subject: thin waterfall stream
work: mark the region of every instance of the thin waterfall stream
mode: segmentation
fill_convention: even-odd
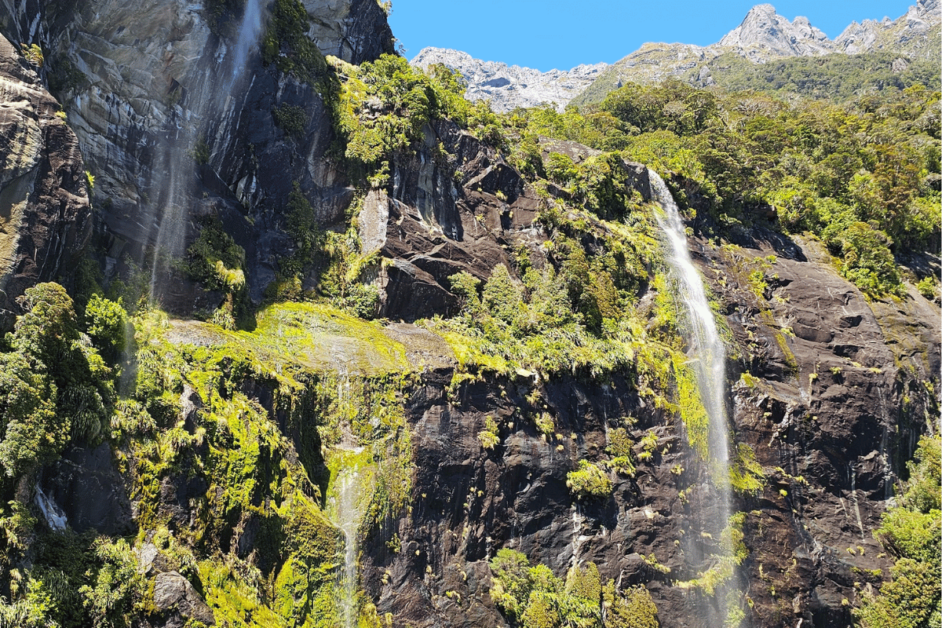
[[[358,587],[357,558],[359,529],[363,514],[360,501],[360,469],[354,466],[342,471],[336,481],[336,492],[332,499],[333,522],[341,532],[344,538],[343,567],[339,573],[339,590],[338,601],[340,608],[339,616],[342,621],[343,628],[355,628],[358,620],[358,610],[357,593]]]
[[[162,191],[161,210],[155,221],[153,242],[157,253],[151,269],[150,300],[157,301],[161,273],[165,272],[171,260],[183,257],[189,211],[187,205],[192,202],[193,185],[192,181],[193,155],[198,144],[207,143],[206,150],[212,149],[213,125],[220,126],[214,120],[227,120],[223,113],[226,108],[234,106],[231,101],[243,88],[247,75],[249,57],[260,38],[265,15],[264,0],[247,0],[235,39],[225,58],[213,67],[207,67],[195,84],[187,85],[190,96],[186,109],[163,147],[162,162],[156,170],[160,179],[154,187]]]
[[[688,363],[695,373],[701,402],[709,417],[708,454],[709,459],[704,461],[709,468],[715,493],[711,496],[709,508],[701,508],[700,523],[707,534],[719,535],[721,541],[720,555],[712,557],[714,561],[730,563],[734,550],[730,533],[724,532],[730,524],[732,512],[731,486],[729,480],[729,422],[727,408],[726,350],[707,296],[703,281],[692,260],[688,246],[685,226],[676,203],[664,181],[654,172],[649,170],[654,199],[664,211],[655,214],[668,246],[667,260],[672,276],[677,301],[684,305],[679,317],[688,349]],[[727,613],[726,604],[720,604],[722,616],[709,619],[710,625],[722,625]],[[736,579],[735,569],[732,577],[734,586]]]

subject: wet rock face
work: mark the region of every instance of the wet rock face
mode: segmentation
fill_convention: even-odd
[[[910,459],[923,425],[924,406],[907,408],[900,391],[921,385],[939,364],[938,341],[922,345],[920,369],[904,369],[902,353],[894,349],[892,323],[880,302],[868,302],[858,290],[838,275],[816,243],[756,232],[748,248],[714,249],[701,243],[693,243],[712,289],[721,297],[739,357],[737,371],[746,375],[733,386],[734,419],[738,440],[752,446],[760,463],[771,472],[769,486],[758,499],[747,500],[739,509],[758,508],[762,514],[746,531],[746,543],[753,552],[745,566],[750,580],[749,593],[762,617],[794,617],[816,626],[842,625],[850,621],[841,601],[855,599],[854,583],[871,570],[889,568],[873,536],[905,460]],[[918,336],[933,328],[939,316],[920,295],[910,295],[901,305],[915,329],[904,332]],[[758,295],[746,276],[761,266],[769,280],[764,292]],[[931,398],[924,389],[917,405],[929,403]]]
[[[0,36],[0,138],[0,296],[0,329],[11,328],[14,316],[20,312],[15,300],[28,288],[37,283],[58,278],[65,268],[74,268],[77,258],[91,235],[91,213],[86,188],[85,169],[76,138],[61,117],[57,116],[59,104],[44,88],[36,72],[38,64],[27,61],[9,41]]]
[[[123,478],[113,464],[111,447],[106,443],[94,448],[76,447],[66,452],[60,460],[49,467],[43,473],[42,486],[44,493],[54,500],[66,517],[69,526],[79,533],[91,530],[108,535],[127,534],[137,529],[132,520],[132,509]]]
[[[451,292],[450,276],[466,271],[484,282],[498,264],[513,269],[512,254],[522,246],[527,248],[537,268],[545,262],[539,247],[547,238],[537,220],[542,201],[516,170],[495,150],[446,120],[426,128],[424,143],[416,154],[394,160],[391,195],[383,191],[372,191],[366,198],[359,219],[361,241],[365,252],[378,251],[393,263],[382,270],[378,280],[383,296],[380,316],[407,321],[455,313],[458,301]],[[651,192],[646,169],[639,164],[624,162],[629,184],[645,199],[650,199]],[[548,142],[544,152],[565,152],[578,161],[598,152],[572,143]]]
[[[232,33],[217,31],[204,4],[172,0],[98,0],[77,4],[2,1],[0,5],[0,22],[13,41],[41,44],[48,57],[43,72],[60,97],[76,135],[88,169],[96,178],[95,201],[105,228],[99,245],[105,252],[108,277],[128,259],[141,265],[146,248],[155,246],[179,258],[199,231],[199,220],[208,215],[219,216],[247,254],[247,276],[253,298],[260,299],[265,286],[274,278],[277,258],[290,252],[291,243],[281,231],[281,213],[296,180],[327,225],[342,215],[352,197],[346,181],[325,156],[333,138],[331,119],[314,87],[262,65],[257,46],[250,48],[242,73],[232,70],[235,42]],[[322,52],[357,64],[393,50],[392,36],[382,8],[373,0],[306,0],[303,4],[312,19],[309,34]],[[163,297],[166,308],[188,314],[206,298],[178,281]],[[303,107],[306,123],[301,133],[290,136],[274,123],[273,108],[286,104]],[[210,154],[202,166],[191,157],[202,140]]]
[[[753,627],[850,625],[849,605],[856,600],[855,582],[879,581],[890,565],[873,533],[894,494],[894,486],[924,427],[924,413],[934,409],[933,394],[921,386],[940,368],[939,309],[914,291],[899,303],[870,302],[838,274],[815,243],[758,230],[740,233],[737,246],[716,247],[696,237],[690,239],[691,251],[724,315],[730,349],[730,411],[737,442],[751,446],[766,475],[766,486],[756,494],[736,494],[733,510],[747,513],[743,530],[749,555],[742,568],[752,609],[748,618]],[[679,589],[672,583],[697,577],[690,558],[717,552],[714,541],[701,536],[692,520],[717,501],[709,481],[698,467],[677,420],[643,402],[627,382],[615,380],[604,385],[567,377],[539,386],[560,436],[542,437],[530,421],[516,413],[531,385],[505,380],[467,385],[449,394],[450,369],[427,376],[412,392],[409,409],[416,455],[416,474],[411,513],[365,542],[361,577],[380,610],[415,626],[505,626],[489,599],[490,575],[487,563],[501,546],[519,550],[563,575],[573,563],[596,562],[603,578],[646,584],[657,604],[662,627],[706,627],[697,607],[709,598]],[[630,433],[636,444],[648,430],[658,435],[658,450],[651,460],[638,463],[635,478],[618,477],[611,499],[577,501],[566,488],[566,474],[582,459],[601,461],[609,422],[622,415],[638,418]],[[499,421],[501,444],[485,451],[477,437],[489,415]],[[764,268],[769,285],[759,293],[748,278],[756,268]],[[486,274],[480,259],[469,258],[469,273]],[[387,544],[395,533],[402,547],[396,551]],[[678,491],[691,485],[695,489],[683,500]],[[652,566],[651,555],[669,574]]]

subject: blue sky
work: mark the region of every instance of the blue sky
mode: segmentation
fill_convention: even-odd
[[[478,0],[459,2],[452,0],[394,0],[390,21],[395,35],[406,49],[406,56],[411,59],[424,47],[432,46],[462,50],[477,58],[535,68],[545,71],[556,68],[566,70],[583,63],[614,62],[637,49],[643,42],[660,41],[709,45],[737,26],[757,0],[724,0],[717,2],[698,0]],[[790,19],[802,14],[833,39],[853,20],[895,18],[905,14],[915,0],[772,0],[778,13]]]

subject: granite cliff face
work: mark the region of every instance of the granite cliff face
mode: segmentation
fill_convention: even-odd
[[[342,214],[352,195],[346,181],[324,157],[333,137],[330,117],[312,83],[262,63],[255,43],[235,86],[232,61],[236,44],[232,29],[220,31],[207,5],[170,1],[131,3],[106,1],[78,5],[6,2],[0,6],[0,18],[6,34],[19,43],[40,45],[46,52],[45,75],[57,93],[96,184],[96,206],[101,210],[104,229],[97,244],[105,253],[108,278],[129,263],[142,265],[150,247],[158,246],[179,257],[196,235],[198,221],[208,216],[220,216],[253,259],[249,280],[256,299],[274,276],[273,250],[282,252],[291,245],[279,228],[282,210],[294,180],[317,202],[320,220],[328,224]],[[382,9],[372,0],[305,3],[309,21],[307,33],[321,52],[358,64],[392,50],[392,36]],[[290,137],[276,125],[271,110],[285,104],[301,107],[307,120],[299,137]],[[208,308],[212,304],[190,286],[178,286],[165,296],[168,307],[191,310],[194,298]],[[192,168],[192,154],[202,142],[209,153],[200,168]],[[161,235],[172,222],[173,238]],[[173,215],[173,207],[187,207],[180,216]]]
[[[860,24],[853,22],[834,42],[834,47],[837,51],[852,54],[882,50],[902,53],[911,58],[937,61],[942,19],[938,0],[919,0],[906,14],[894,21],[884,17],[883,21],[866,20]]]
[[[753,54],[757,56],[804,56],[822,54],[828,51],[830,42],[825,33],[811,25],[810,21],[804,17],[798,17],[792,22],[776,13],[775,7],[770,4],[762,4],[751,9],[741,25],[726,35],[718,42],[719,46],[738,48],[748,54]]]
[[[292,626],[339,617],[333,597],[311,598],[333,587],[344,560],[358,575],[359,605],[379,625],[507,627],[490,594],[494,581],[488,563],[500,548],[517,549],[562,577],[571,567],[594,562],[605,580],[648,588],[664,628],[714,628],[700,611],[714,600],[701,589],[676,586],[699,577],[695,556],[708,556],[720,541],[691,524],[693,512],[712,508],[711,472],[692,449],[678,412],[641,391],[633,365],[600,378],[577,367],[551,377],[524,369],[473,374],[465,370],[469,350],[415,322],[454,314],[463,303],[450,278],[462,271],[483,281],[499,266],[547,268],[552,254],[550,208],[577,226],[570,239],[599,257],[611,225],[567,206],[572,194],[558,186],[533,187],[495,148],[449,120],[437,119],[422,127],[422,140],[390,159],[387,184],[359,187],[329,151],[335,133],[325,85],[280,71],[253,52],[236,80],[230,67],[234,39],[216,27],[206,7],[172,0],[93,0],[82,5],[3,1],[0,51],[0,129],[5,139],[2,184],[3,308],[36,281],[69,277],[93,230],[85,169],[95,176],[95,249],[84,252],[103,263],[107,280],[125,277],[154,253],[170,204],[183,207],[177,255],[209,217],[245,249],[249,297],[257,302],[297,243],[286,233],[286,208],[295,190],[308,200],[318,229],[340,231],[355,200],[361,253],[380,255],[370,282],[379,289],[381,322],[366,323],[324,305],[282,304],[260,314],[257,329],[233,332],[190,318],[196,310],[217,305],[221,295],[153,273],[154,295],[178,318],[141,320],[139,380],[169,382],[155,398],[123,398],[112,441],[78,444],[18,486],[49,536],[62,524],[80,532],[136,538],[128,572],[146,582],[147,628],[201,624]],[[765,481],[760,488],[737,493],[733,509],[743,516],[742,605],[750,626],[848,626],[863,585],[878,583],[891,564],[873,535],[920,436],[938,417],[939,307],[912,287],[901,299],[869,299],[839,275],[820,243],[758,227],[740,228],[722,246],[705,211],[687,223],[689,246],[728,333],[731,436],[752,450]],[[311,20],[303,35],[325,53],[355,64],[374,59],[393,46],[384,13],[374,0],[304,3]],[[817,54],[830,44],[804,20],[784,21],[764,5],[723,41],[746,54]],[[506,92],[570,96],[598,66],[549,77],[429,51],[423,62],[451,59]],[[603,464],[612,429],[626,429],[638,470],[633,475],[613,474],[613,492],[604,498],[575,499],[566,479],[581,460]],[[344,548],[340,525],[326,516],[345,464],[374,481],[358,548]],[[610,164],[636,212],[622,219],[642,222],[652,197],[648,169],[620,159]],[[658,327],[656,303],[669,297],[652,264],[641,264],[636,308],[643,327]],[[578,163],[601,154],[575,143],[541,140],[536,160],[561,154]],[[272,113],[287,104],[302,112],[300,127],[289,133]],[[42,69],[16,52],[19,43],[38,43],[48,52]],[[699,210],[697,185],[677,177],[669,183]],[[69,124],[42,85],[41,76],[56,88]],[[549,432],[525,417],[533,411],[553,417]],[[636,53],[635,62],[657,64],[657,46]],[[758,293],[751,277],[775,263]],[[480,435],[497,424],[496,443],[485,448]],[[689,63],[704,59],[705,49],[684,48]],[[509,269],[514,286],[525,278]]]
[[[0,102],[0,132],[4,140],[0,154],[0,320],[0,327],[10,327],[14,315],[21,313],[15,299],[37,282],[60,279],[74,268],[93,231],[85,168],[77,139],[61,114],[59,104],[44,88],[37,73],[42,60],[34,55],[31,61],[21,55],[8,40],[0,37],[0,83],[3,87]]]

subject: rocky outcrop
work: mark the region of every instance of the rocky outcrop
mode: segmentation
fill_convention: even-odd
[[[38,73],[43,60],[34,50],[25,56],[7,40],[0,36],[0,196],[0,328],[9,328],[19,308],[15,301],[26,289],[39,282],[58,279],[65,269],[72,269],[91,234],[91,211],[86,185],[85,169],[76,138],[65,122],[58,102],[44,89]]]
[[[169,618],[158,624],[163,628],[182,628],[194,621],[209,626],[215,625],[215,619],[212,611],[192,585],[180,574],[176,572],[159,573],[155,579],[153,591],[154,599],[154,606],[159,613],[169,614]]]
[[[467,98],[474,101],[489,100],[494,111],[507,112],[519,107],[532,107],[553,103],[561,112],[569,102],[593,82],[609,65],[605,63],[578,66],[568,71],[552,70],[548,72],[497,62],[480,61],[463,52],[438,48],[424,48],[410,63],[424,69],[432,65],[441,64],[460,72],[468,85]]]
[[[451,291],[450,276],[465,271],[484,281],[497,265],[513,266],[511,255],[522,246],[529,249],[540,266],[543,262],[539,245],[547,239],[537,220],[543,201],[521,176],[498,152],[448,121],[442,121],[426,128],[424,144],[414,155],[394,161],[392,194],[374,190],[367,197],[358,220],[364,252],[379,252],[388,260],[377,279],[382,291],[381,316],[409,321],[440,315],[454,315],[458,303]],[[597,152],[575,143],[543,140],[544,153],[563,152],[578,162]],[[623,166],[628,180],[644,199],[650,199],[651,193],[644,166],[625,162]],[[437,157],[440,145],[447,158]]]
[[[91,530],[102,534],[113,535],[126,534],[134,530],[131,505],[123,478],[116,468],[112,459],[112,449],[107,443],[94,448],[75,447],[66,452],[59,461],[44,470],[42,484],[43,493],[53,500],[64,515],[68,525],[77,532],[83,533]]]
[[[778,56],[809,56],[828,52],[830,42],[824,32],[812,26],[807,17],[798,17],[792,22],[776,13],[775,7],[769,4],[762,4],[751,9],[741,25],[722,38],[717,45],[745,50],[748,56],[753,48],[758,49],[759,54]]]
[[[942,18],[938,0],[919,0],[905,15],[894,21],[886,18],[880,21],[866,20],[861,23],[853,22],[834,42],[835,50],[851,54],[882,50],[897,52],[910,58],[937,62],[940,44],[942,44]]]
[[[382,312],[384,316],[409,320],[454,312],[458,301],[451,295],[449,277],[464,270],[484,280],[499,263],[511,266],[508,251],[521,242],[542,237],[532,228],[539,201],[520,176],[498,153],[449,122],[443,122],[427,128],[424,145],[417,154],[395,161],[392,194],[388,199],[383,193],[373,193],[377,203],[366,205],[372,211],[361,217],[359,224],[379,227],[378,233],[367,238],[372,250],[380,250],[384,257],[394,261],[381,280],[385,296]],[[432,156],[440,141],[449,157],[443,162]]]

